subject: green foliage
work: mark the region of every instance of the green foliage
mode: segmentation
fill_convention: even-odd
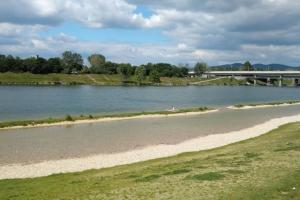
[[[82,70],[83,66],[83,59],[81,55],[77,53],[74,53],[70,51],[65,51],[62,55],[62,61],[64,69],[64,72],[67,73],[78,72]]]
[[[156,70],[152,70],[154,71],[151,71],[149,76],[149,80],[154,83],[160,83],[160,76],[158,71]]]
[[[145,65],[141,65],[141,67],[145,67],[146,71],[146,75],[148,76],[150,75],[152,71],[157,71],[160,77],[183,77],[188,75],[188,68],[184,67],[177,67],[173,65],[166,63],[159,63],[155,64],[151,63],[149,63]]]
[[[136,68],[135,72],[135,76],[137,81],[139,85],[143,82],[141,81],[144,81],[146,77],[145,78],[146,72],[146,71],[145,67],[140,67]]]
[[[155,64],[149,63],[145,65],[140,65],[139,67],[131,66],[130,64],[118,63],[111,62],[106,60],[104,56],[100,54],[93,54],[88,57],[91,67],[89,68],[83,65],[83,58],[79,53],[75,53],[70,51],[65,51],[60,59],[55,57],[47,59],[37,56],[24,59],[20,59],[19,57],[0,55],[0,73],[9,72],[13,72],[17,73],[22,72],[29,72],[35,74],[65,73],[68,74],[72,73],[75,74],[81,73],[104,74],[110,74],[108,75],[118,74],[122,75],[123,81],[127,82],[130,76],[135,74],[136,68],[141,68],[145,69],[145,73],[139,73],[137,80],[139,85],[142,81],[144,75],[144,78],[148,76],[152,73],[150,72],[158,73],[158,77],[184,77],[188,75],[188,68],[184,66],[177,67],[177,66],[166,63],[159,63]]]
[[[65,120],[68,121],[73,121],[73,119],[71,115],[66,115]]]
[[[243,66],[242,70],[247,71],[253,71],[254,69],[251,63],[249,62],[251,61],[246,61]]]
[[[90,69],[92,73],[99,74],[104,74],[106,73],[105,66],[106,60],[104,56],[100,54],[92,54],[92,55],[88,57],[88,61],[90,62],[91,67]]]
[[[196,63],[194,67],[194,71],[197,75],[201,75],[202,74],[206,71],[207,71],[207,64],[202,62],[203,63],[197,62],[199,63]]]
[[[127,82],[129,77],[130,77],[131,74],[132,76],[133,70],[130,64],[119,64],[118,68],[117,69],[118,73],[121,75],[124,82]]]

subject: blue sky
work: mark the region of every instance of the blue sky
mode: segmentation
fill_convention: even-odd
[[[254,63],[281,63],[294,66],[300,66],[300,11],[300,2],[291,0],[255,0],[251,1],[237,0],[179,0],[175,3],[170,0],[77,0],[11,0],[0,2],[0,53],[24,57],[38,54],[45,57],[58,56],[65,50],[75,51],[85,56],[94,53],[100,53],[106,56],[108,60],[138,64],[150,62],[169,62],[175,64],[183,64],[187,63],[192,65],[196,62],[203,61],[211,65],[238,62],[249,60]]]
[[[60,33],[64,33],[68,35],[72,35],[78,39],[85,40],[90,40],[100,42],[106,42],[108,41],[124,43],[167,43],[171,42],[169,38],[162,34],[161,30],[156,28],[154,29],[135,29],[113,28],[106,28],[100,29],[96,28],[86,27],[84,25],[73,22],[66,22],[56,27],[47,29],[40,32],[40,35],[47,37],[60,34]]]

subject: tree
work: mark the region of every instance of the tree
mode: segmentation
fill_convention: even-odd
[[[0,72],[5,72],[9,71],[9,69],[6,62],[6,56],[4,55],[0,55]]]
[[[70,51],[65,51],[62,55],[62,61],[65,73],[70,73],[76,71],[81,71],[83,67],[83,60],[81,55],[77,53],[74,53]]]
[[[29,58],[25,58],[27,59],[23,60],[23,63],[25,71],[30,72],[32,73],[33,71],[34,68],[35,70],[37,63],[36,64],[36,59],[35,57],[31,57]]]
[[[60,58],[51,58],[47,60],[49,61],[48,62],[47,64],[49,67],[50,71],[47,73],[60,73],[64,70],[63,69],[62,63]]]
[[[242,69],[242,70],[247,71],[253,71],[254,69],[252,65],[249,61],[246,61],[243,66]]]
[[[199,63],[201,62],[199,62],[195,64],[194,68],[194,72],[198,75],[200,75],[207,71],[207,64],[203,62]]]
[[[126,82],[132,73],[132,68],[130,64],[119,64],[119,67],[117,69],[118,73],[122,76],[123,81]]]
[[[139,67],[135,69],[135,75],[139,85],[141,84],[143,80],[145,80],[146,71],[145,67]]]
[[[118,64],[117,64],[109,61],[105,63],[105,72],[108,74],[117,74],[118,72],[117,73]]]
[[[180,67],[179,70],[180,68],[180,72],[182,76],[187,76],[189,71],[190,70],[186,67]]]
[[[88,57],[88,61],[89,61],[91,65],[91,69],[92,73],[106,73],[105,65],[106,61],[105,57],[103,55],[99,54],[94,54]]]
[[[149,78],[151,82],[156,83],[160,83],[160,76],[158,71],[156,70],[152,70],[150,73]]]
[[[38,56],[35,61],[36,61],[36,65],[35,66],[32,70],[32,73],[37,74],[45,74],[49,73],[50,69],[50,68],[47,64],[47,60],[44,58]]]

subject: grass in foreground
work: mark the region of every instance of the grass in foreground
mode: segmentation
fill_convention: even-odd
[[[298,100],[292,100],[288,101],[282,101],[272,102],[264,103],[248,104],[237,104],[233,106],[237,108],[242,108],[248,106],[252,107],[261,106],[267,105],[272,106],[287,104],[291,104],[289,105],[300,103],[300,101]]]
[[[176,199],[180,200],[185,199],[241,199],[246,200],[261,199],[300,199],[300,123],[292,123],[281,127],[263,136],[212,150],[183,154],[173,157],[134,164],[99,170],[91,170],[79,173],[59,174],[41,178],[17,180],[0,180],[0,199],[6,200],[41,199],[118,199]]]
[[[161,115],[166,115],[183,113],[196,112],[202,112],[212,110],[211,108],[205,107],[198,107],[196,108],[192,108],[180,109],[172,111],[161,111],[145,112],[125,113],[116,114],[104,115],[92,116],[94,115],[86,115],[74,116],[68,115],[67,114],[65,118],[52,118],[37,120],[22,120],[16,121],[0,122],[0,128],[14,127],[17,126],[32,126],[44,124],[52,124],[60,122],[76,121],[81,120],[90,120],[95,119],[110,118],[114,118],[131,117],[143,115],[152,115],[156,114]]]

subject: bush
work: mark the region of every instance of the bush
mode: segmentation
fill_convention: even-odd
[[[65,120],[68,121],[73,121],[73,119],[71,115],[66,115]]]

